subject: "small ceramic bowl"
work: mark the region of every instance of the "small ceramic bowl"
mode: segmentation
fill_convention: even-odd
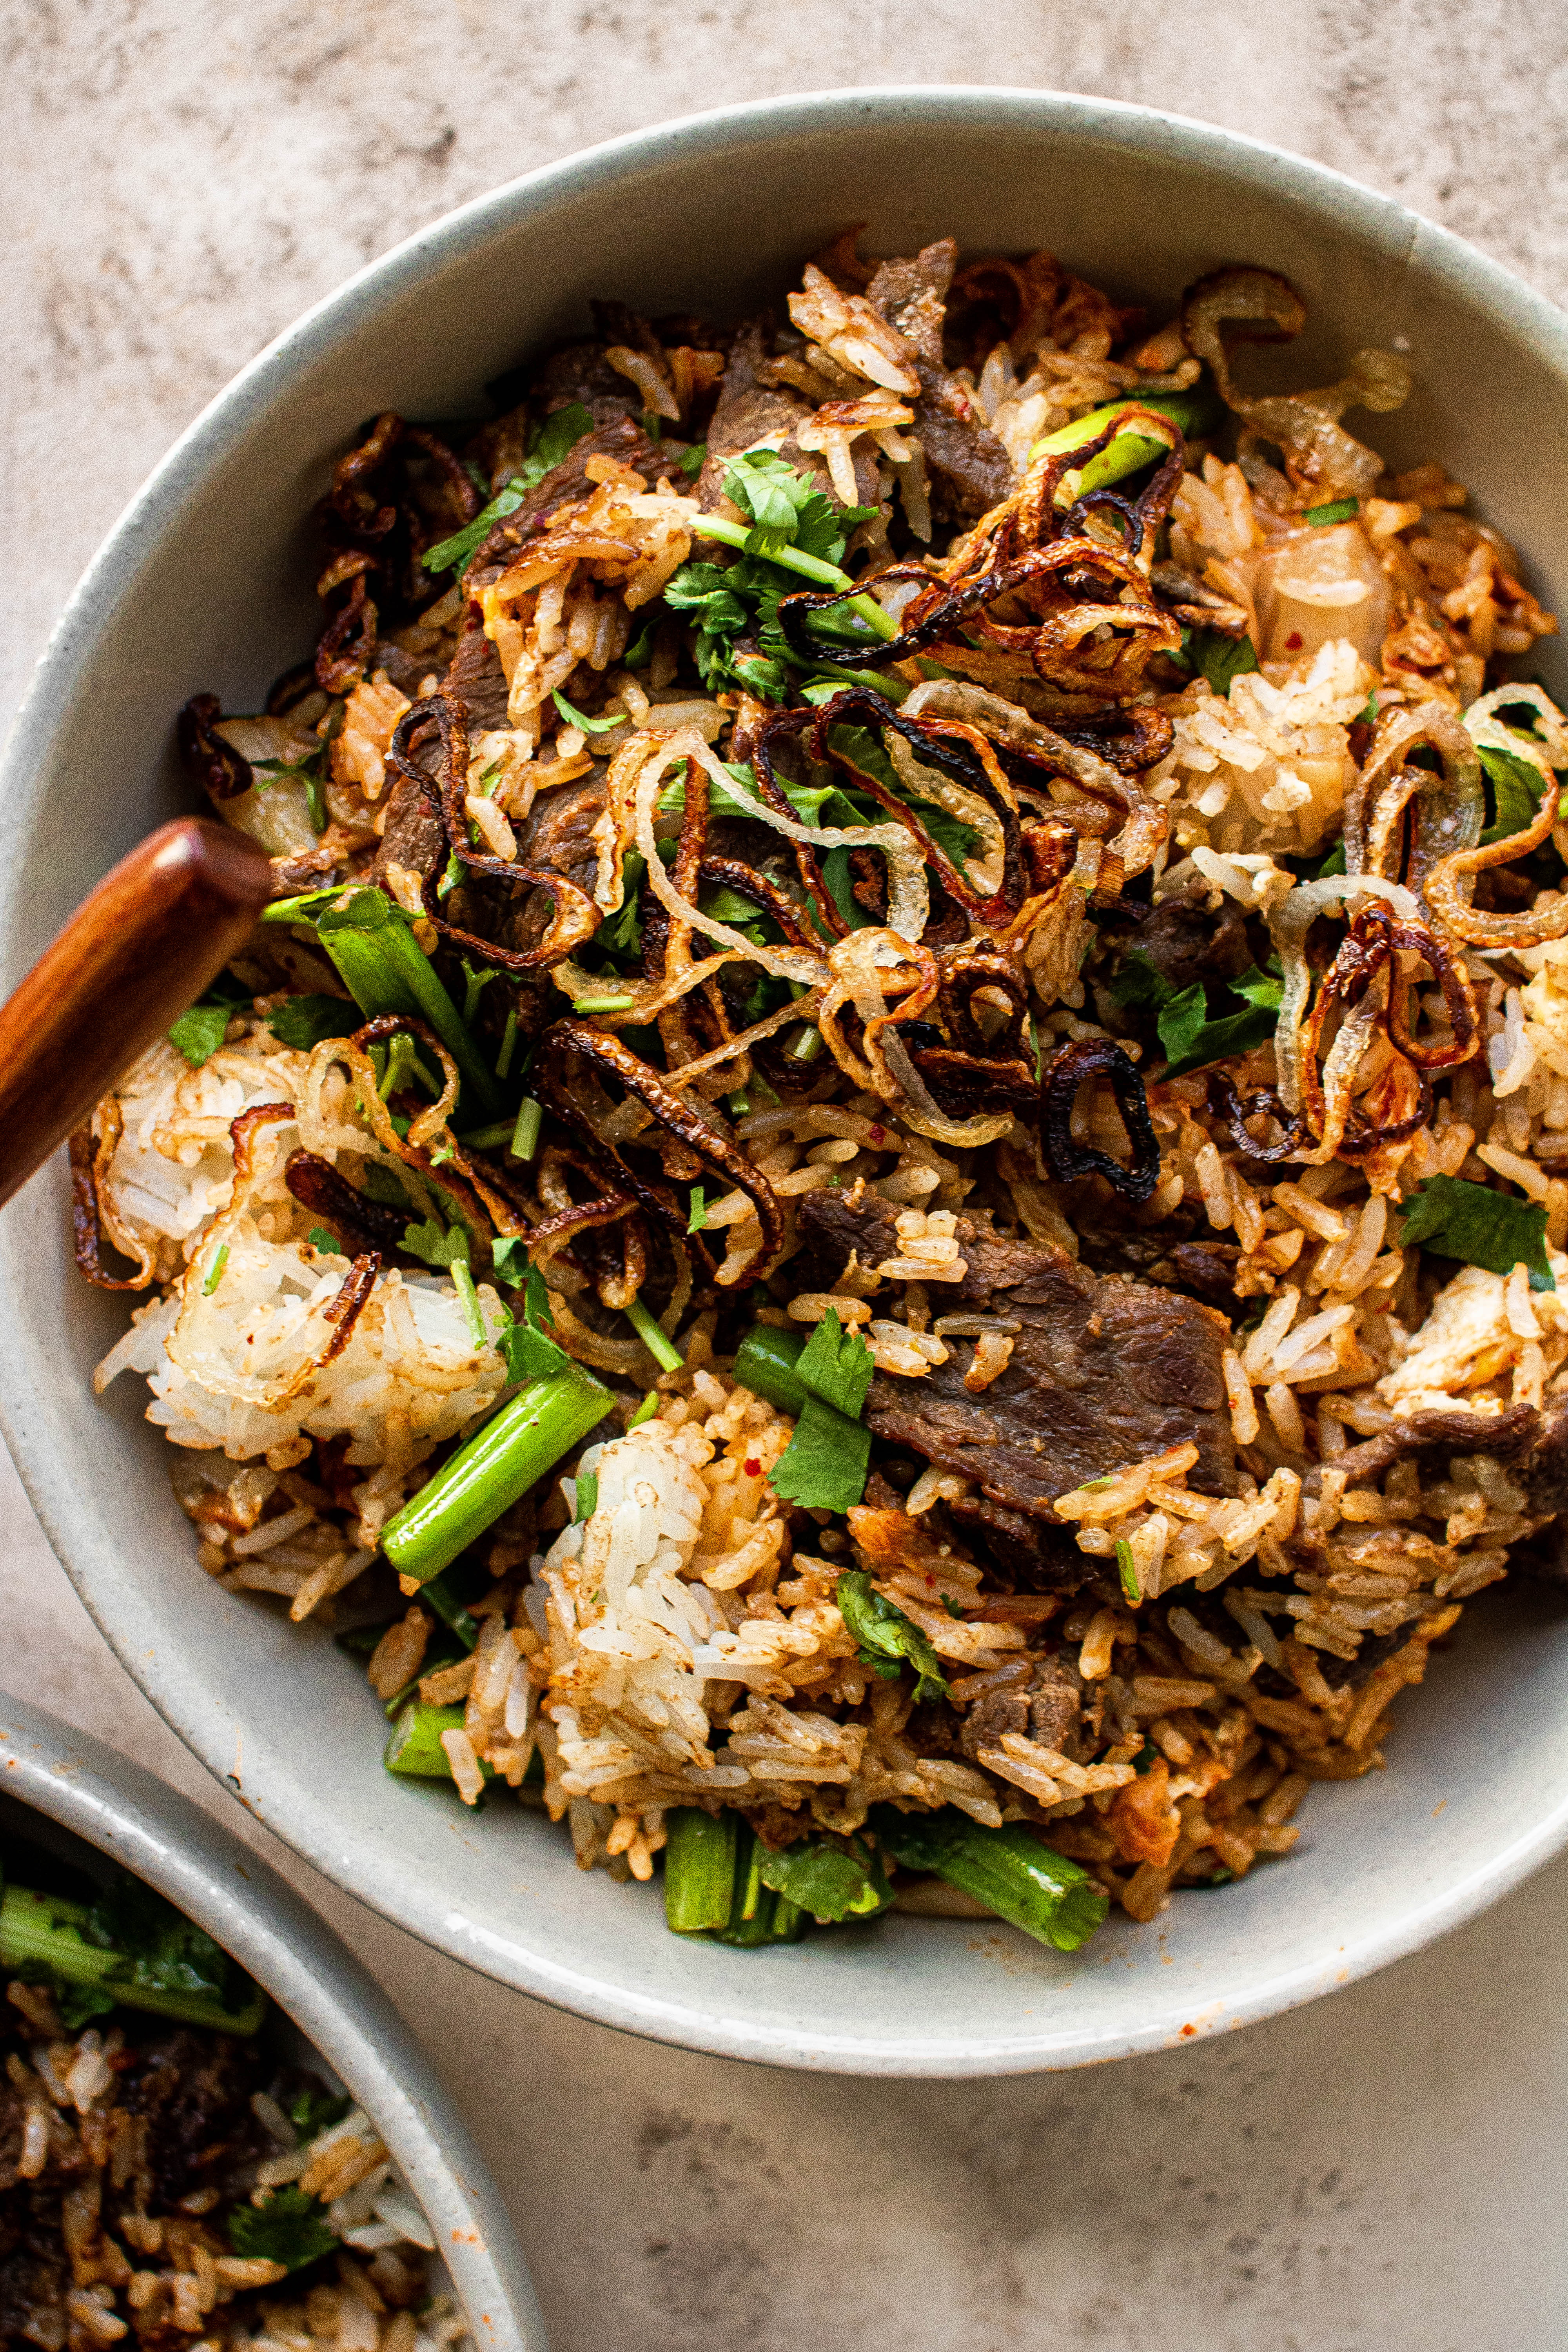
[[[185,1800],[97,1741],[13,1697],[0,1698],[0,1822],[73,1860],[71,1849],[92,1848],[150,1885],[213,1937],[270,1997],[283,2015],[272,2027],[286,2063],[321,2063],[370,2116],[432,2228],[436,2254],[468,2320],[474,2352],[549,2352],[538,2302],[500,2194],[445,2091],[384,1995],[348,1949],[266,1863]]]
[[[585,320],[590,295],[740,317],[794,284],[801,261],[847,222],[867,221],[866,250],[889,255],[952,233],[968,251],[1053,248],[1088,278],[1166,318],[1186,283],[1233,258],[1284,270],[1307,300],[1310,328],[1289,353],[1251,355],[1279,383],[1330,383],[1362,345],[1406,351],[1417,389],[1399,415],[1371,420],[1395,466],[1440,457],[1523,552],[1532,585],[1559,610],[1568,604],[1567,326],[1522,285],[1449,236],[1341,177],[1218,131],[1096,100],[1016,91],[921,88],[778,99],[626,138],[518,181],[426,229],[320,305],[241,374],[182,439],[117,526],[58,625],[0,776],[0,942],[12,983],[110,862],[187,799],[172,758],[173,713],[201,688],[242,709],[313,641],[309,508],[366,415],[478,414],[485,380]],[[321,1872],[411,1931],[501,1979],[608,2023],[717,2053],[779,2063],[895,2074],[983,2074],[1107,2059],[1271,2014],[1413,1950],[1492,1900],[1568,1839],[1568,1623],[1515,1595],[1476,1612],[1400,1713],[1386,1774],[1311,1792],[1298,1853],[1222,1893],[1183,1895],[1152,1929],[1117,1919],[1066,1960],[1004,1928],[902,1917],[758,1954],[690,1943],[666,1933],[658,1893],[578,1874],[564,1835],[510,1803],[467,1816],[447,1790],[389,1783],[375,1700],[331,1645],[203,1578],[134,1381],[93,1404],[90,1369],[125,1324],[124,1303],[87,1290],[71,1269],[63,1171],[32,1183],[0,1217],[0,1395],[9,1440],[50,1538],[121,1661],[193,1749]],[[1543,642],[1549,683],[1562,643]]]

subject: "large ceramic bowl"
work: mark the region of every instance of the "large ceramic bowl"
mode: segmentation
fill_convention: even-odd
[[[437,2252],[469,2321],[474,2352],[549,2352],[537,2302],[500,2196],[446,2093],[384,1994],[357,1960],[265,1862],[184,1799],[95,1740],[15,1698],[0,1698],[0,1825],[54,1847],[69,1861],[89,1847],[152,1886],[214,1937],[268,1994],[281,2013],[268,2026],[286,2063],[324,2064],[371,2116],[430,2223]]]
[[[1404,413],[1376,421],[1380,444],[1400,464],[1438,454],[1523,548],[1537,589],[1568,606],[1565,321],[1502,270],[1396,206],[1327,172],[1213,130],[1097,100],[984,89],[905,89],[777,100],[629,137],[514,183],[421,233],[316,309],[247,369],[186,434],[116,528],[61,621],[12,742],[0,792],[0,941],[13,981],[106,865],[184,798],[171,760],[171,714],[203,688],[241,709],[311,641],[306,511],[360,420],[386,406],[438,417],[476,404],[482,383],[533,346],[581,325],[591,293],[732,315],[786,288],[801,260],[846,222],[868,221],[868,250],[900,253],[949,231],[972,250],[1052,247],[1088,277],[1163,311],[1199,273],[1236,257],[1283,269],[1306,296],[1311,325],[1288,360],[1290,382],[1329,382],[1363,344],[1406,348],[1418,389]],[[1279,2011],[1414,1949],[1495,1898],[1568,1837],[1568,1625],[1513,1597],[1478,1618],[1402,1707],[1388,1772],[1311,1794],[1298,1854],[1220,1895],[1184,1895],[1152,1930],[1115,1922],[1067,1961],[1005,1929],[901,1918],[759,1955],[680,1941],[665,1932],[658,1894],[578,1874],[563,1835],[508,1803],[467,1816],[446,1791],[388,1783],[374,1699],[332,1648],[204,1579],[133,1381],[92,1403],[89,1369],[124,1323],[124,1303],[87,1291],[69,1265],[63,1170],[32,1184],[0,1219],[1,1389],[7,1434],[49,1535],[120,1658],[192,1748],[317,1868],[415,1933],[505,1981],[614,2025],[732,2056],[853,2071],[973,2074],[1074,2063],[1160,2046]]]

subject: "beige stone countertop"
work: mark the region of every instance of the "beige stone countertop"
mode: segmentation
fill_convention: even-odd
[[[853,2080],[752,2069],[617,2037],[470,1976],[351,1905],[269,1841],[183,1751],[112,1659],[58,1570],[0,1456],[0,1678],[138,1757],[267,1849],[355,1943],[431,2048],[507,2189],[560,2352],[1555,2352],[1568,2337],[1568,2254],[1559,2184],[1568,2148],[1568,1861],[1435,1948],[1311,2009],[1190,2050],[1069,2075],[947,2084]],[[1558,0],[1196,0],[1165,10],[1070,0],[794,0],[787,8],[618,0],[5,0],[0,499],[7,560],[0,709],[8,712],[78,572],[143,474],[221,383],[304,307],[420,224],[502,180],[597,139],[705,106],[799,89],[895,81],[1013,83],[1124,98],[1218,122],[1344,169],[1460,232],[1559,300],[1568,298],[1568,16]]]

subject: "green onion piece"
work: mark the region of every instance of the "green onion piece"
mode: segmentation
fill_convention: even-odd
[[[1193,433],[1212,404],[1205,394],[1196,392],[1174,392],[1127,397],[1097,409],[1035,442],[1029,456],[1065,454],[1097,437],[1118,416],[1131,408],[1145,407],[1168,415],[1184,434]],[[1068,472],[1057,488],[1056,505],[1064,509],[1087,493],[1121,478],[1168,454],[1168,445],[1152,436],[1123,430],[1079,472]]]
[[[575,1507],[573,1524],[583,1524],[593,1515],[597,1504],[598,1482],[596,1473],[590,1471],[580,1471],[574,1483],[575,1492]]]
[[[637,1000],[630,995],[613,994],[584,998],[574,1002],[573,1012],[582,1014],[603,1013],[630,1009]]]
[[[802,1029],[788,1049],[791,1058],[805,1063],[814,1060],[822,1049],[823,1040],[819,1030],[809,1026]]]
[[[399,1776],[451,1780],[451,1768],[441,1741],[442,1732],[463,1728],[465,1710],[461,1706],[437,1706],[421,1702],[409,1706],[395,1723],[384,1755],[385,1769]],[[494,1777],[494,1767],[481,1762],[481,1771],[487,1780]]]
[[[1134,1605],[1140,1604],[1142,1598],[1141,1583],[1130,1541],[1120,1538],[1116,1545],[1116,1554],[1121,1588],[1126,1598]]]
[[[318,927],[319,939],[367,1020],[382,1014],[418,1015],[426,1020],[452,1055],[466,1086],[471,1087],[479,1107],[493,1118],[505,1108],[495,1081],[445,986],[416,940],[406,919],[379,889],[369,888],[353,891],[344,906],[325,908]]]
[[[658,1391],[650,1390],[646,1395],[636,1412],[627,1423],[628,1431],[654,1418],[658,1414],[660,1400]]]
[[[726,1097],[726,1105],[733,1116],[739,1117],[747,1115],[751,1108],[749,1096],[742,1090],[736,1090]]]
[[[994,1911],[1031,1936],[1064,1952],[1077,1949],[1104,1919],[1110,1900],[1078,1863],[1058,1854],[1017,1823],[993,1830],[976,1824],[950,1807],[936,1814],[905,1815],[889,1806],[877,1808],[871,1826],[886,1851],[905,1867],[931,1872],[984,1902]]]
[[[210,1993],[174,1990],[136,1981],[136,1959],[122,1951],[91,1943],[82,1932],[90,1916],[86,1906],[14,1885],[6,1886],[0,1906],[0,1969],[10,1978],[29,1968],[47,1968],[67,1985],[100,1988],[108,1997],[126,2007],[246,2037],[258,2032],[266,2012],[265,1996],[253,1985],[243,2006],[230,2011]]]
[[[778,1411],[798,1420],[809,1394],[794,1369],[807,1342],[805,1334],[759,1324],[744,1337],[733,1365],[733,1379],[773,1405]]]
[[[582,1367],[574,1363],[564,1371],[530,1383],[451,1457],[391,1520],[383,1533],[384,1550],[397,1571],[424,1584],[479,1537],[612,1409],[611,1392]]]
[[[634,1297],[624,1311],[656,1361],[668,1372],[680,1370],[684,1360],[640,1297]]]
[[[460,1136],[458,1139],[468,1150],[486,1150],[510,1141],[514,1132],[514,1123],[510,1118],[482,1129]]]
[[[732,1811],[714,1817],[696,1808],[676,1808],[667,1814],[665,1894],[667,1925],[678,1934],[723,1929],[729,1926],[735,1889],[738,1819]]]
[[[445,1572],[426,1581],[420,1596],[466,1651],[470,1653],[478,1646],[479,1624],[458,1594],[450,1575]]]
[[[690,1187],[688,1234],[693,1234],[707,1227],[708,1216],[705,1187],[701,1185]]]
[[[508,1013],[496,1064],[497,1076],[503,1078],[508,1076],[515,1049],[518,1032],[518,1016],[515,1008]]]
[[[1359,511],[1359,499],[1352,497],[1321,505],[1304,511],[1302,519],[1308,525],[1323,526],[1338,524],[1354,519]]]
[[[542,1122],[542,1108],[535,1098],[525,1098],[519,1110],[510,1149],[512,1156],[525,1162],[531,1162],[536,1152]]]
[[[202,1284],[202,1296],[210,1297],[216,1291],[221,1280],[229,1253],[228,1244],[225,1244],[216,1252]]]
[[[467,1260],[459,1258],[451,1261],[448,1268],[462,1306],[472,1342],[477,1351],[489,1346],[488,1336],[470,1267]]]

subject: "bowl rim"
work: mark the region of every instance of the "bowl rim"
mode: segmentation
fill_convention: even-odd
[[[871,117],[928,127],[989,121],[1187,164],[1262,192],[1405,268],[1419,255],[1422,271],[1568,380],[1568,317],[1507,268],[1402,205],[1334,170],[1241,133],[1121,100],[985,85],[888,84],[785,95],[696,112],[581,150],[503,184],[417,230],[316,302],[251,360],[187,426],[115,522],[56,623],[0,757],[0,874],[17,870],[2,852],[29,828],[54,715],[73,699],[115,614],[136,592],[143,567],[207,472],[330,352],[341,328],[361,323],[500,234],[574,196],[609,187],[646,164],[701,161],[720,150],[850,127]],[[242,1802],[323,1875],[410,1933],[529,1994],[603,2024],[717,2056],[854,2074],[954,2077],[1050,2070],[1175,2046],[1178,2033],[1165,2016],[1069,2041],[1025,2024],[1007,2041],[833,2032],[805,2023],[781,2029],[733,2013],[659,1994],[629,1976],[617,1983],[514,1943],[500,1953],[476,1922],[455,1923],[439,1901],[378,1862],[355,1865],[321,1810],[299,1817],[298,1790],[260,1747],[247,1756]],[[1406,1957],[1487,1907],[1568,1844],[1568,1798],[1460,1879],[1418,1900],[1398,1919],[1265,1976],[1201,2030],[1238,2027],[1280,2012]],[[11,1351],[0,1351],[0,1421],[47,1535],[110,1645],[185,1745],[221,1780],[229,1763],[213,1738],[200,1676],[164,1642],[151,1655],[135,1625],[135,1604],[78,1563],[71,1500],[27,1430],[33,1399]],[[5,952],[16,884],[0,908],[0,955]]]
[[[429,2061],[363,1964],[267,1861],[187,1799],[90,1736],[9,1694],[0,1698],[0,1791],[74,1833],[165,1896],[230,1953],[320,2052],[374,2123],[425,2211],[468,2318],[476,2352],[549,2352],[542,2315],[500,2190]]]

